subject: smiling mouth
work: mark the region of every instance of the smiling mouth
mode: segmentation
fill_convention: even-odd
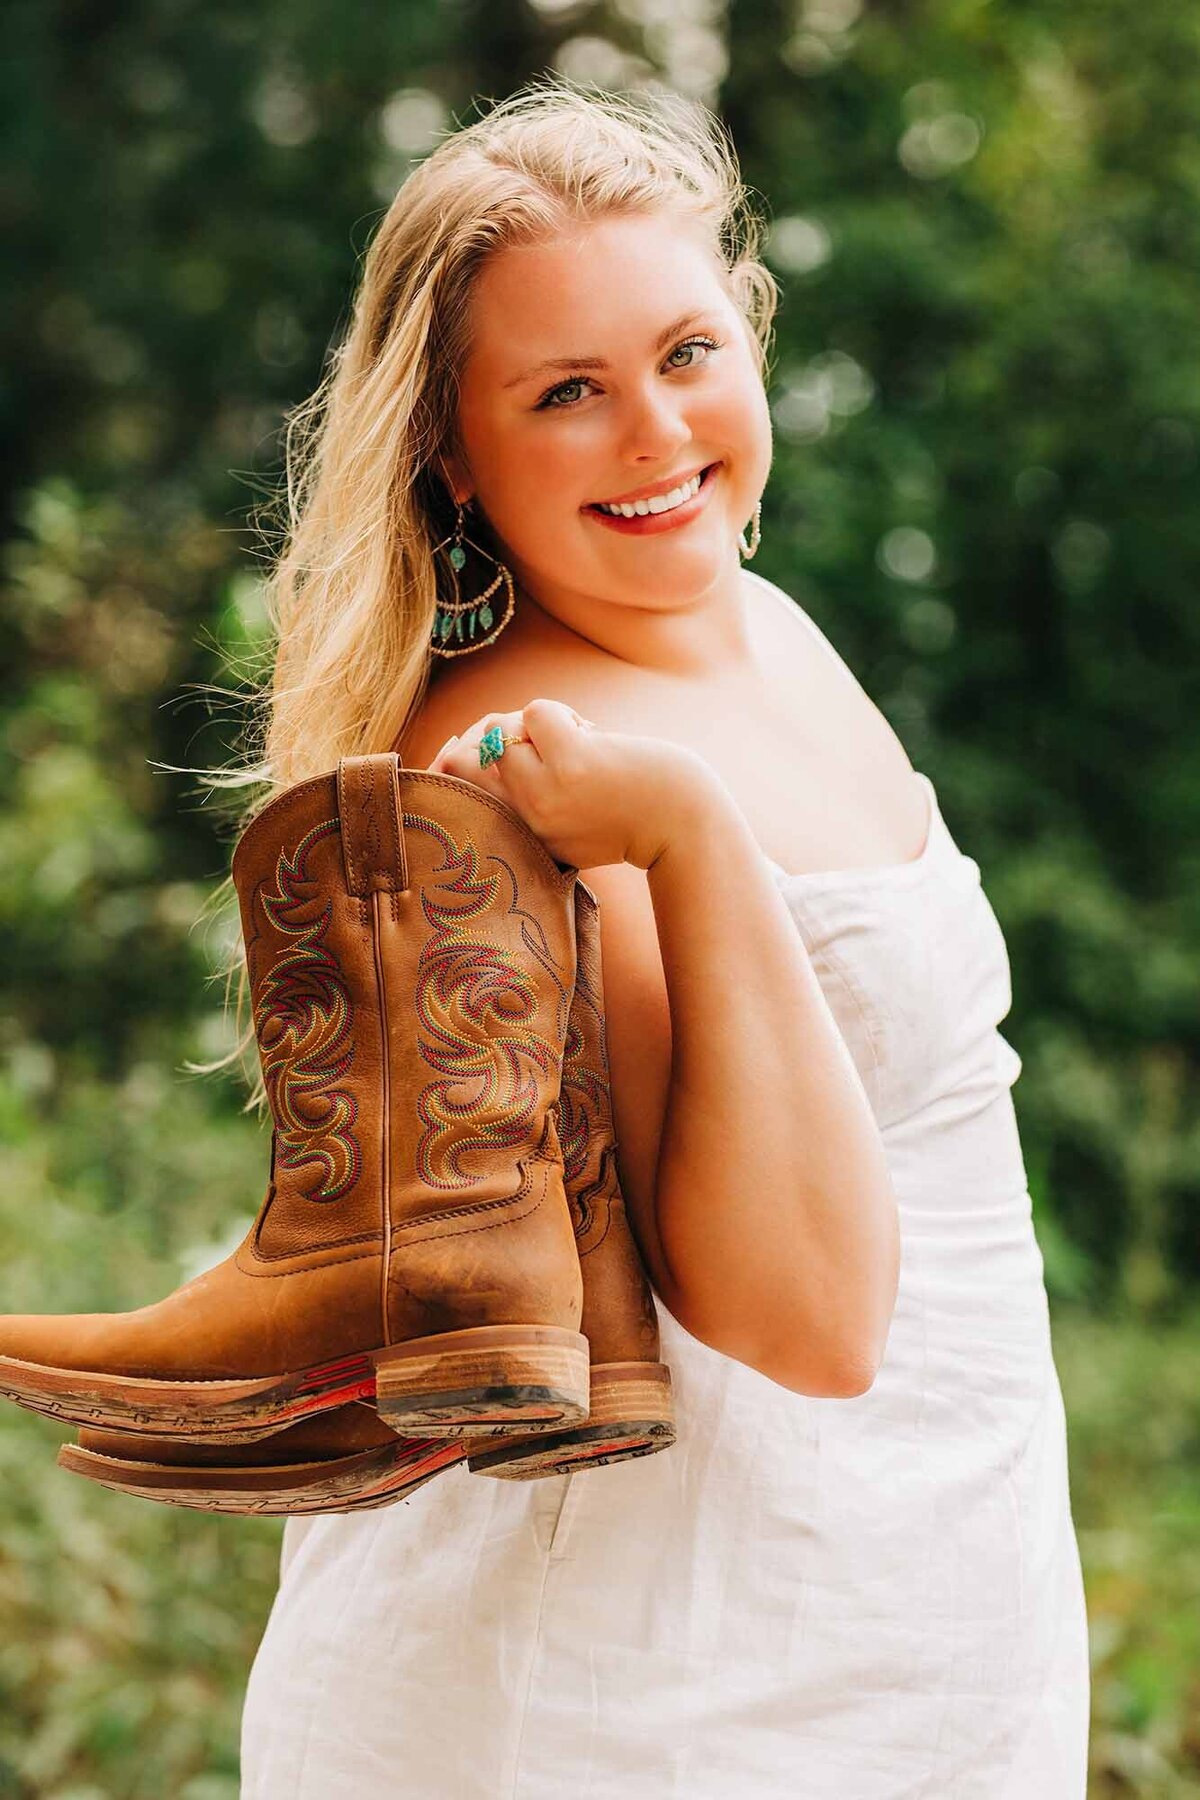
[[[674,490],[669,488],[662,493],[647,497],[645,501],[633,502],[602,502],[588,503],[582,510],[595,512],[607,517],[622,517],[626,515],[610,513],[607,508],[627,504],[633,506],[645,504],[648,508],[650,500],[661,500],[666,498],[666,494]],[[704,487],[713,472],[721,465],[717,460],[699,470],[700,488]],[[686,486],[688,482],[696,479],[694,474],[685,480],[677,483],[676,487]],[[648,511],[646,514],[633,514],[636,517],[659,516]]]

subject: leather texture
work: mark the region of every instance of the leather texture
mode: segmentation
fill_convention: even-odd
[[[619,1180],[605,1027],[599,901],[581,879],[575,890],[577,960],[575,993],[570,1015],[562,1074],[558,1127],[563,1156],[565,1184],[583,1276],[583,1333],[589,1340],[591,1365],[659,1362],[659,1331],[653,1294],[631,1229]]]
[[[565,1187],[581,1267],[583,1300],[582,1329],[589,1338],[592,1364],[659,1363],[659,1333],[653,1296],[629,1223],[619,1182],[604,1017],[599,902],[582,879],[575,886],[576,973],[565,1040],[557,1114]],[[350,1403],[254,1443],[224,1447],[84,1427],[77,1436],[81,1448],[107,1457],[182,1466],[270,1467],[284,1461],[333,1460],[385,1442],[391,1430],[363,1403]]]
[[[268,1189],[246,1238],[232,1255],[156,1304],[125,1313],[9,1316],[0,1320],[0,1355],[64,1369],[197,1381],[271,1375],[465,1326],[508,1324],[580,1327],[582,1286],[554,1119],[576,963],[574,893],[578,870],[557,863],[513,808],[458,777],[405,768],[394,752],[343,758],[336,771],[286,789],[250,822],[233,855],[258,1050],[273,1123]]]

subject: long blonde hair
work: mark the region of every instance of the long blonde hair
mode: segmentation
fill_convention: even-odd
[[[438,597],[434,549],[453,527],[453,504],[437,465],[457,450],[457,372],[466,362],[472,288],[487,258],[509,246],[530,244],[609,215],[669,213],[698,223],[708,233],[766,384],[778,285],[759,257],[765,224],[740,176],[736,155],[724,124],[701,103],[661,88],[611,94],[549,71],[521,88],[474,122],[451,132],[407,178],[379,224],[366,254],[349,324],[315,392],[285,417],[285,477],[274,516],[260,514],[265,538],[283,544],[262,592],[271,631],[258,665],[272,672],[249,698],[244,760],[238,768],[199,772],[211,788],[258,790],[240,814],[239,830],[282,788],[335,767],[340,756],[394,748],[421,703],[434,661],[429,649]],[[226,998],[237,975],[239,1024],[248,985],[239,953],[226,971]],[[249,1045],[250,1025],[234,1052],[194,1072],[222,1068]],[[233,885],[229,877],[212,896],[219,906]],[[263,1098],[259,1083],[247,1106]]]

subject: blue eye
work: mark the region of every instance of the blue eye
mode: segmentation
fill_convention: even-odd
[[[560,405],[551,403],[564,389],[575,388],[588,384],[588,378],[582,376],[568,379],[555,385],[537,402],[534,410],[566,410],[577,402],[568,401]],[[668,357],[674,356],[681,350],[699,345],[714,351],[722,347],[720,341],[708,335],[697,335],[682,341],[668,353]],[[698,365],[694,359],[682,365],[674,365],[680,369],[689,369]]]

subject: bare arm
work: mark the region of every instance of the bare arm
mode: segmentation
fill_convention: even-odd
[[[669,826],[653,858],[580,867],[600,903],[604,996],[619,1174],[648,1270],[667,1306],[692,1335],[798,1392],[850,1396],[868,1388],[882,1356],[899,1278],[899,1227],[882,1145],[861,1080],[833,1018],[794,922],[737,803],[714,770],[697,779],[695,758],[685,779],[644,798],[645,811]],[[528,693],[497,691],[491,672],[483,693],[462,682],[434,697],[406,749],[420,767],[448,735],[478,717],[482,702],[524,704]]]
[[[794,921],[736,803],[716,777],[672,823],[671,837],[645,874],[627,867],[585,873],[600,898],[610,1053],[621,1172],[652,1278],[671,1311],[694,1336],[800,1392],[830,1395],[858,1394],[869,1386],[882,1355],[897,1289],[899,1228],[883,1147],[860,1077],[833,1019]],[[647,930],[657,933],[657,959],[651,956]]]

